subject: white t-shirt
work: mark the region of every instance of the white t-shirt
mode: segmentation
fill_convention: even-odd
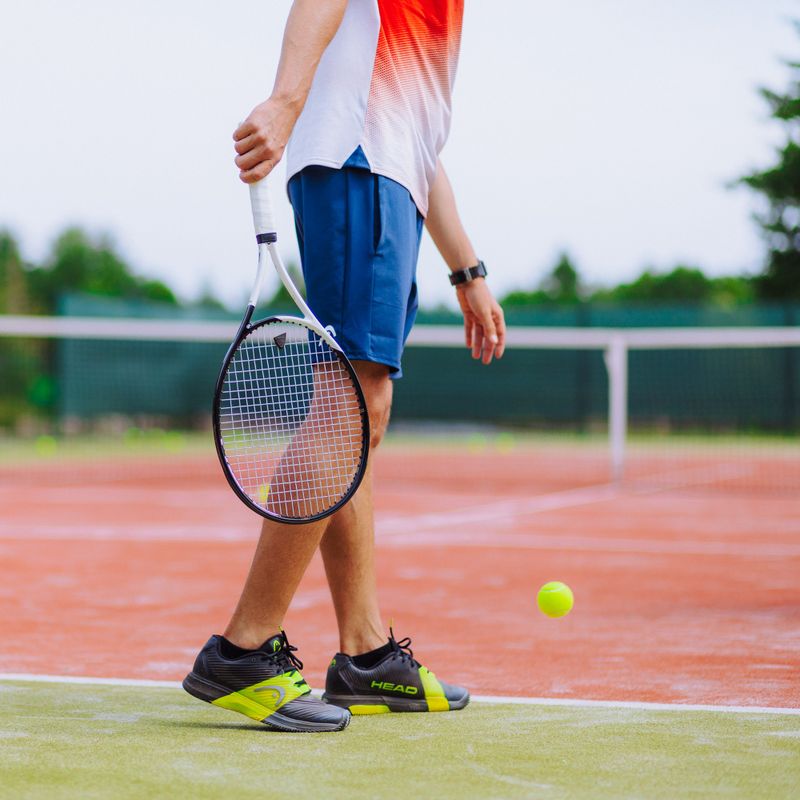
[[[451,95],[460,45],[463,0],[349,0],[340,28],[322,56],[309,95],[287,147],[287,174],[289,178],[310,164],[339,168],[360,145],[373,172],[391,178],[407,188],[422,215],[427,214],[429,189],[435,175],[437,159],[448,135],[451,115]]]

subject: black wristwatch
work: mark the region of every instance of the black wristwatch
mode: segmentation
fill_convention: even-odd
[[[450,283],[454,286],[469,282],[477,278],[487,276],[487,271],[484,262],[479,260],[477,265],[460,270],[451,272],[449,276]]]

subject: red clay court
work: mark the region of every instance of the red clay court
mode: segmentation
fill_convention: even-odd
[[[762,450],[746,464],[759,480],[749,488],[740,473],[708,455],[662,463],[641,458],[625,484],[609,484],[604,459],[590,448],[562,447],[509,437],[461,443],[395,439],[376,457],[378,561],[384,614],[431,669],[481,695],[788,708],[800,708],[800,501],[794,491],[764,488],[781,482],[796,459]],[[57,454],[0,471],[0,551],[5,572],[0,592],[4,672],[170,680],[182,679],[202,641],[226,623],[249,564],[260,521],[228,490],[211,449],[194,452],[96,456],[64,460]],[[311,686],[322,686],[325,667],[339,640],[320,561],[312,564],[285,625],[292,642],[299,646]],[[576,606],[567,618],[551,621],[535,609],[536,588],[548,580],[563,580],[575,590]]]

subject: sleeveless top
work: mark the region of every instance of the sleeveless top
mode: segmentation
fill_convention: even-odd
[[[437,159],[450,129],[451,97],[460,44],[463,0],[349,0],[341,25],[321,58],[305,107],[299,117],[287,147],[287,179],[311,164],[340,168],[360,145],[372,172],[388,177],[406,187],[422,215],[427,214],[429,189],[435,175]]]

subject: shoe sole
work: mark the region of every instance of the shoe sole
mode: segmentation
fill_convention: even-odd
[[[293,719],[277,711],[266,714],[262,718],[258,718],[262,708],[244,696],[198,675],[191,671],[182,682],[183,689],[189,694],[205,702],[240,713],[275,731],[303,733],[308,732],[334,732],[344,730],[352,719],[350,713],[340,723],[320,722]],[[232,698],[230,704],[223,705],[214,702],[224,697]]]
[[[333,695],[326,693],[322,697],[323,701],[348,709],[352,715],[369,715],[386,713],[458,711],[462,709],[468,705],[470,698],[468,692],[464,697],[457,700],[447,700],[448,708],[430,709],[426,700],[414,700],[405,698],[369,695],[365,696],[351,695]]]

